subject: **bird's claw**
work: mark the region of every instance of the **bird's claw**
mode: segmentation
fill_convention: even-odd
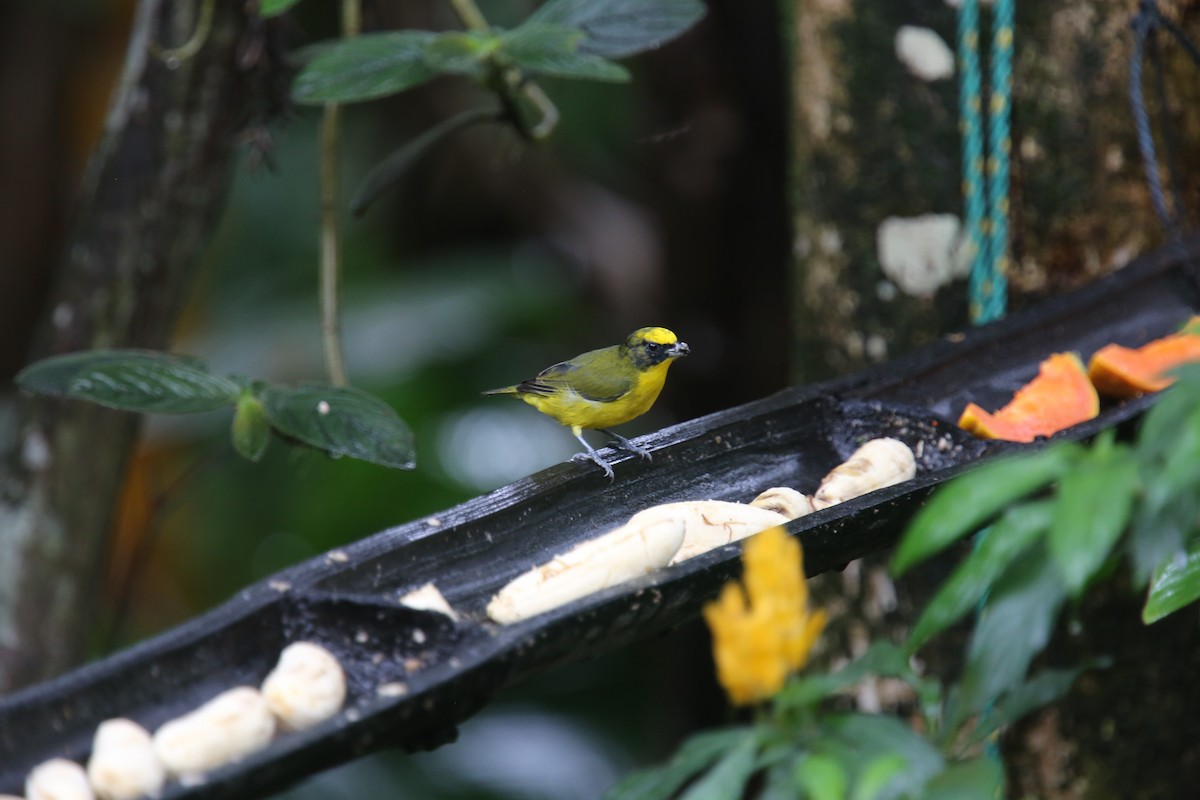
[[[610,444],[615,447],[626,451],[638,456],[644,460],[649,461],[653,460],[651,452],[646,449],[627,441],[623,442],[614,441]]]
[[[634,443],[627,438],[610,430],[602,429],[604,433],[611,437],[610,446],[634,454],[647,461],[652,461],[652,455],[649,450]]]
[[[600,467],[610,482],[615,481],[615,473],[611,465],[595,454],[583,452],[575,454],[570,460],[574,462],[591,462]]]

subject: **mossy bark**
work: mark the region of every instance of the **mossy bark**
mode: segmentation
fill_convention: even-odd
[[[227,186],[236,138],[251,117],[261,83],[261,52],[242,3],[217,2],[211,31],[195,56],[174,61],[152,55],[153,47],[180,43],[192,35],[200,3],[142,0],[136,13],[125,64],[100,144],[83,183],[73,228],[57,268],[55,283],[32,357],[99,347],[165,347],[197,258],[216,219]],[[137,418],[81,403],[27,399],[11,393],[0,397],[0,647],[0,693],[56,674],[82,661],[95,620],[99,577],[105,562],[110,519],[137,423]]]
[[[896,290],[880,269],[875,234],[885,218],[937,213],[962,215],[958,90],[955,77],[926,81],[914,76],[896,55],[895,36],[903,24],[933,29],[953,50],[956,31],[955,11],[946,4],[904,0],[883,3],[854,0],[802,0],[788,5],[793,95],[793,221],[795,233],[794,337],[799,343],[791,368],[796,382],[807,382],[890,358],[968,324],[965,280],[954,281],[931,297],[913,297]],[[1164,240],[1150,201],[1127,94],[1133,4],[1122,0],[1072,0],[1061,3],[1017,3],[1013,77],[1010,308],[1089,282]],[[1167,116],[1176,144],[1171,159],[1193,209],[1200,189],[1200,124],[1192,110],[1200,96],[1198,74],[1179,49],[1161,38],[1170,101]],[[981,53],[986,53],[991,15],[983,5]],[[1147,97],[1153,109],[1157,99],[1147,69]]]
[[[912,297],[890,285],[879,264],[875,234],[884,218],[962,212],[957,79],[928,82],[913,76],[896,56],[895,35],[902,24],[932,28],[953,50],[956,24],[954,8],[918,0],[800,0],[787,8],[792,84],[792,216],[795,238],[793,381],[805,383],[887,359],[968,325],[966,281],[957,280],[928,297]],[[1138,4],[1119,0],[1016,3],[1012,147],[1010,311],[1082,285],[1163,243],[1166,236],[1151,201],[1129,101],[1129,66],[1133,43],[1130,20]],[[1197,708],[1195,612],[1186,610],[1149,628],[1139,621],[1140,602],[1120,576],[1094,589],[1072,619],[1062,623],[1042,663],[1071,665],[1088,656],[1111,655],[1113,668],[1084,675],[1068,698],[1008,731],[1002,743],[1010,796],[1086,800],[1191,796],[1200,773],[1193,709]],[[878,554],[813,582],[819,604],[838,609],[826,638],[829,655],[860,652],[874,638],[902,639],[952,564],[943,560],[896,583],[889,579],[885,556]],[[1168,102],[1163,116],[1151,66],[1147,65],[1145,91],[1167,184],[1176,179],[1195,226],[1200,190],[1200,73],[1176,44],[1159,35]],[[966,631],[961,625],[928,645],[920,655],[928,670],[952,680],[961,665]],[[910,698],[886,681],[864,688],[858,700],[867,707],[903,710]],[[1163,1],[1160,6],[1196,40],[1200,40],[1200,3]],[[988,41],[989,6],[980,13]]]

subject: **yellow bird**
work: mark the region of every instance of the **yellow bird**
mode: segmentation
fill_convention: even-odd
[[[652,457],[647,450],[608,429],[632,420],[649,410],[659,395],[672,361],[689,353],[690,348],[671,331],[662,327],[644,327],[633,332],[621,344],[587,352],[544,369],[534,378],[515,385],[486,391],[485,395],[512,394],[569,428],[587,450],[575,458],[591,458],[612,481],[614,476],[612,468],[582,436],[582,429],[596,429],[613,437],[615,444],[648,460]]]

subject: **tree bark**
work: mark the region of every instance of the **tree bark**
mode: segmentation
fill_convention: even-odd
[[[261,50],[242,4],[217,1],[211,31],[194,57],[174,61],[153,55],[153,46],[170,47],[187,39],[195,28],[200,2],[140,1],[123,70],[100,142],[84,180],[74,223],[59,263],[49,306],[44,310],[32,357],[102,347],[163,348],[167,343],[197,258],[217,218],[228,182],[235,141],[255,109]],[[110,522],[128,453],[136,432],[137,418],[81,403],[22,398],[11,392],[0,397],[0,692],[50,677],[83,660],[95,614],[99,577],[104,565]]]
[[[804,0],[789,5],[792,84],[793,220],[796,248],[793,380],[804,383],[891,358],[968,324],[965,280],[955,280],[924,296],[907,293],[882,271],[876,235],[885,218],[934,214],[963,215],[957,75],[927,81],[918,77],[897,57],[896,36],[902,25],[929,28],[955,51],[956,12],[946,4],[907,0],[877,3],[848,0]],[[1013,69],[1009,298],[1010,310],[1089,282],[1163,241],[1163,231],[1149,198],[1128,95],[1132,3],[1125,0],[1072,0],[1060,3],[1017,3]],[[1200,188],[1195,106],[1200,90],[1196,70],[1178,46],[1160,33],[1158,42],[1165,61],[1169,127],[1174,135],[1173,156],[1167,157],[1152,68],[1147,65],[1145,91],[1163,165],[1173,167],[1192,208]],[[1163,0],[1164,9],[1195,31],[1196,4]],[[989,4],[981,4],[980,54],[985,84],[991,15]]]

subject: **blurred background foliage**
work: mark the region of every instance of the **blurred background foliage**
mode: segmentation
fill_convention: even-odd
[[[417,433],[418,469],[405,473],[273,445],[259,465],[241,460],[228,445],[227,414],[150,417],[133,458],[117,519],[104,600],[108,620],[124,605],[118,624],[96,631],[94,656],[145,637],[204,611],[280,568],[422,515],[431,514],[567,458],[577,449],[556,423],[516,403],[478,395],[585,349],[611,344],[642,325],[668,325],[694,348],[653,411],[622,430],[631,436],[767,394],[785,384],[788,240],[786,212],[783,55],[774,9],[721,0],[697,28],[661,50],[626,61],[634,82],[624,85],[542,82],[563,116],[552,140],[533,148],[499,125],[471,129],[443,143],[361,219],[344,218],[344,335],[351,380],[390,402]],[[291,797],[564,798],[596,796],[629,768],[667,755],[684,732],[724,708],[706,660],[707,637],[694,626],[659,640],[561,670],[506,696],[462,728],[460,743],[426,755],[373,757],[328,773],[288,793]],[[316,292],[318,110],[297,109],[272,127],[266,161],[247,149],[171,349],[205,358],[212,370],[292,383],[322,377]],[[17,0],[0,10],[0,100],[18,113],[0,134],[3,163],[0,293],[14,299],[44,292],[70,217],[71,196],[102,125],[108,94],[122,64],[134,0]],[[372,165],[424,129],[469,103],[474,86],[441,79],[395,98],[346,107],[342,175],[347,199]],[[363,29],[459,27],[447,3],[366,1]],[[306,2],[281,24],[289,48],[337,35],[336,3]],[[8,380],[23,361],[37,304],[0,301],[13,334],[0,349],[0,375]],[[479,3],[488,19],[502,26],[525,18],[535,3],[505,0]]]
[[[935,299],[901,297],[878,273],[875,227],[888,214],[957,209],[956,119],[928,111],[949,106],[953,85],[915,83],[887,58],[896,24],[920,22],[951,38],[953,8],[923,0],[768,3],[707,0],[708,15],[695,29],[660,50],[622,62],[634,73],[630,85],[542,82],[563,115],[552,140],[533,148],[499,126],[470,129],[444,142],[361,219],[345,219],[344,332],[351,380],[390,402],[417,433],[418,468],[407,473],[273,447],[258,466],[236,458],[227,441],[227,415],[151,418],[130,467],[108,565],[103,617],[111,620],[126,597],[129,613],[94,633],[96,656],[201,613],[279,568],[477,495],[568,457],[576,449],[558,425],[517,403],[478,395],[582,350],[612,344],[639,325],[667,324],[693,347],[652,412],[622,430],[631,436],[767,395],[793,379],[810,380],[886,358],[965,323],[961,284]],[[660,762],[687,732],[728,719],[711,667],[707,635],[698,624],[519,686],[461,728],[459,743],[425,755],[372,757],[324,774],[288,793],[294,798],[594,798],[632,765]],[[1080,284],[1122,264],[1157,239],[1122,91],[1130,4],[1122,0],[1021,5],[1016,117],[1027,135],[1014,142],[1014,287],[1031,298]],[[135,0],[10,0],[0,10],[0,261],[0,379],[7,382],[24,362],[66,237],[72,198],[102,126],[110,88],[122,66]],[[298,109],[266,131],[253,131],[172,349],[206,358],[212,369],[289,382],[321,377],[317,297],[317,110]],[[477,88],[444,78],[394,98],[344,108],[344,195],[347,199],[374,162],[470,102]],[[459,28],[446,2],[364,0],[364,30]],[[307,0],[281,24],[289,49],[337,35],[336,3]],[[487,19],[504,26],[528,16],[533,0],[480,1]],[[895,190],[899,175],[941,186],[939,197]],[[1183,101],[1168,109],[1190,134],[1197,118]],[[820,118],[833,121],[824,140],[813,133]],[[829,579],[858,582],[859,567]],[[798,58],[788,60],[784,45],[793,34]],[[254,155],[269,133],[269,159]],[[130,575],[140,550],[150,561]],[[1080,152],[1079,125],[1092,137]]]

